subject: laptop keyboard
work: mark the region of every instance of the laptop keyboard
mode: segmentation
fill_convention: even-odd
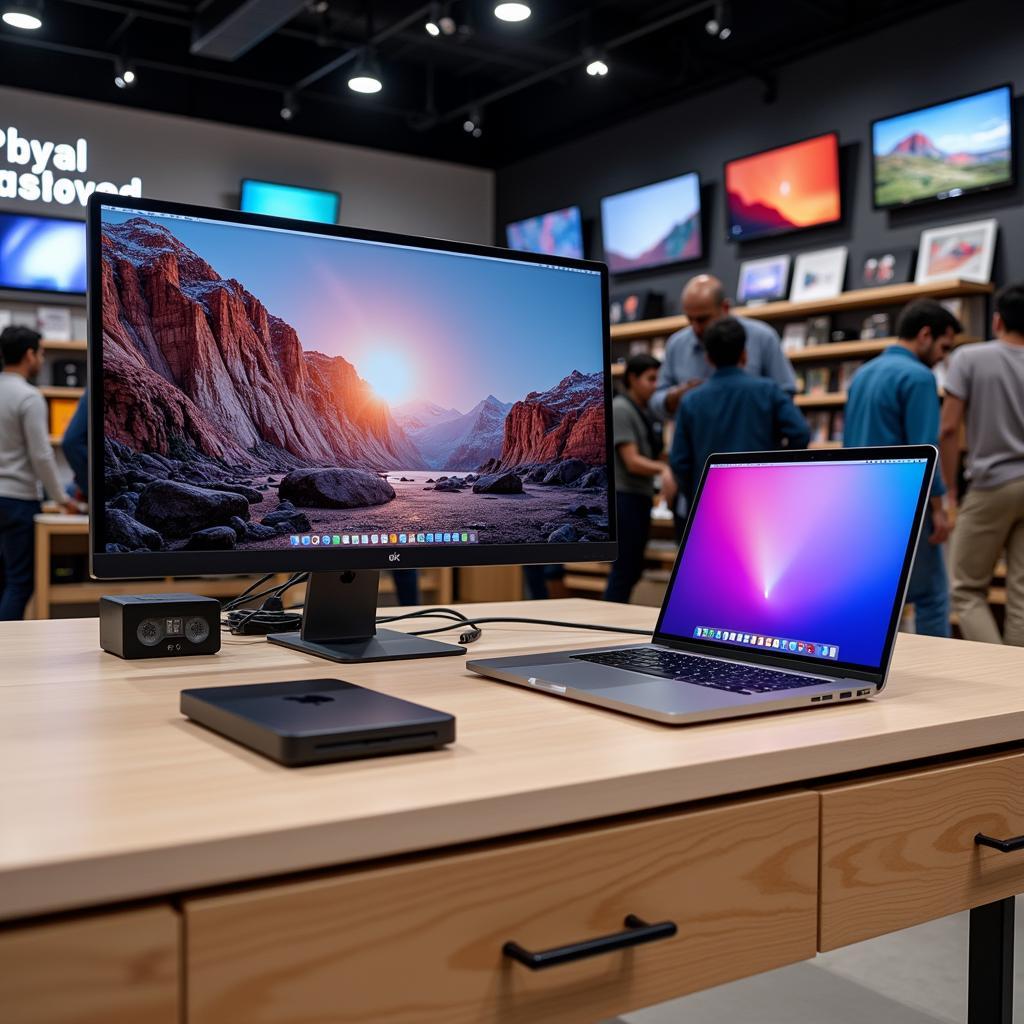
[[[699,657],[652,647],[642,647],[587,654],[573,655],[573,659],[641,673],[646,675],[676,680],[739,694],[758,694],[823,685],[829,681],[818,678],[811,678],[762,667]]]

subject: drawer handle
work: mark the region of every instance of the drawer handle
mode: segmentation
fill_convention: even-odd
[[[1024,836],[1020,836],[1009,839],[999,839],[991,837],[982,833],[978,833],[974,840],[977,845],[987,846],[1005,853],[1009,853],[1024,850]]]
[[[608,935],[538,952],[531,952],[512,940],[503,945],[503,954],[534,970],[553,966],[673,936],[677,933],[677,925],[671,921],[650,924],[631,914],[624,919],[626,930]]]

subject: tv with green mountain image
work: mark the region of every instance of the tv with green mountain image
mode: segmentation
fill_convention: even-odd
[[[1006,85],[872,122],[872,136],[874,203],[877,208],[889,208],[953,198],[1014,183],[1014,137],[1011,86]]]

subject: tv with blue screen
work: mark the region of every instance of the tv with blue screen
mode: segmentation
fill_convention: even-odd
[[[579,206],[565,208],[507,224],[506,229],[507,246],[513,249],[545,255],[554,255],[580,259],[584,256],[581,216]]]
[[[1014,183],[1014,136],[1011,86],[1005,85],[876,121],[872,123],[873,192],[875,208],[889,208],[953,198]]]
[[[32,291],[71,294],[84,294],[86,290],[86,227],[84,221],[5,212],[0,212],[0,290]]]
[[[336,192],[252,179],[242,179],[240,210],[247,212],[321,223],[336,224],[338,220],[341,196]]]

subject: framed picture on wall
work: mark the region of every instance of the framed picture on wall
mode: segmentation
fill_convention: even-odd
[[[848,251],[846,245],[797,255],[790,294],[791,301],[812,301],[833,298],[839,295],[843,289]]]
[[[921,284],[946,279],[958,279],[981,283],[990,282],[998,224],[995,218],[923,230],[921,237],[915,282]]]
[[[754,304],[780,300],[786,297],[788,284],[791,256],[785,255],[749,260],[741,262],[737,290],[737,301],[742,304]]]
[[[867,288],[893,284],[901,284],[910,282],[915,250],[909,248],[895,248],[870,252],[865,256],[862,266],[859,287]]]

